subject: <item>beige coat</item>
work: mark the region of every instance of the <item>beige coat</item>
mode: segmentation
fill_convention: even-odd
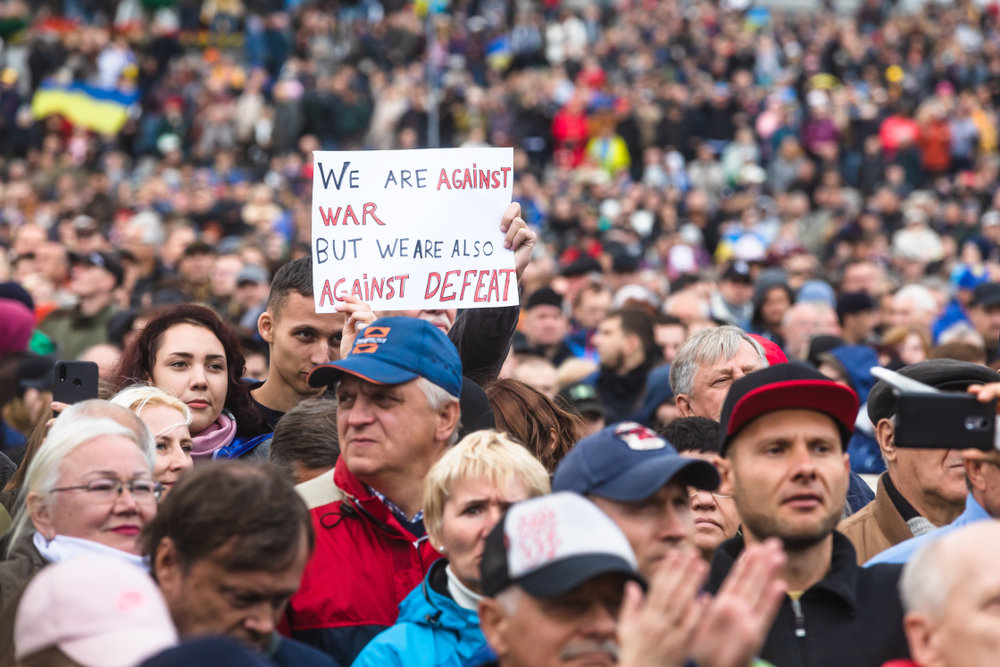
[[[887,473],[883,473],[879,478],[874,501],[841,522],[837,530],[849,538],[855,549],[860,566],[876,555],[892,546],[912,537],[913,533],[894,505],[886,490],[884,480]]]

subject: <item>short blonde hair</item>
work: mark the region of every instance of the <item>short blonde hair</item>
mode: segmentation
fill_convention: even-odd
[[[136,384],[123,389],[114,395],[108,402],[126,408],[141,418],[142,410],[148,407],[165,407],[173,409],[181,414],[186,425],[190,426],[192,419],[191,409],[182,401],[172,394],[160,388],[143,384]]]
[[[502,489],[515,479],[525,484],[530,498],[547,494],[551,491],[549,475],[542,464],[522,445],[505,435],[492,430],[483,430],[470,433],[446,452],[429,471],[424,480],[423,491],[424,524],[428,535],[433,542],[437,542],[443,523],[443,509],[456,483],[465,478],[481,478]]]

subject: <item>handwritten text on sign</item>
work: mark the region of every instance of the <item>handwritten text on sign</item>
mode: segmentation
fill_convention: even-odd
[[[331,312],[346,295],[356,296],[378,310],[468,308],[518,304],[513,252],[505,248],[499,222],[512,194],[512,149],[501,148],[338,152],[314,151],[312,239],[314,293],[317,312]]]

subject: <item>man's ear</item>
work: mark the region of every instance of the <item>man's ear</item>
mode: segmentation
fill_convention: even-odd
[[[269,344],[273,344],[273,329],[274,319],[272,315],[269,311],[265,310],[259,317],[257,323],[258,332],[264,341]]]
[[[987,485],[987,481],[983,473],[984,463],[979,457],[965,455],[964,458],[967,479],[972,488],[982,491]]]
[[[690,400],[687,394],[677,394],[675,397],[675,404],[681,417],[689,417],[694,416]]]
[[[876,428],[876,439],[884,457],[889,462],[894,462],[896,459],[897,451],[894,442],[894,432],[895,428],[893,422],[889,419],[883,418],[878,421]]]
[[[716,468],[720,476],[720,483],[715,492],[726,495],[732,495],[732,487],[731,470],[726,459],[716,453],[711,456],[711,462]],[[727,470],[725,476],[723,473],[723,465],[725,465]]]
[[[719,492],[723,494],[723,488],[726,495],[732,495],[734,487],[734,480],[731,460],[729,458],[720,456],[715,462],[720,478]]]
[[[54,539],[56,532],[47,497],[37,492],[30,492],[26,499],[26,504],[29,514],[30,519],[36,530],[39,533],[48,540]]]
[[[933,621],[926,613],[911,612],[904,615],[903,626],[912,658],[918,664],[922,667],[943,667],[946,663],[942,660]]]
[[[452,433],[458,426],[460,415],[460,405],[458,400],[453,401],[449,401],[439,413],[439,418],[438,427],[435,435],[437,440],[443,442],[447,442],[450,438]]]
[[[157,545],[151,560],[151,574],[160,586],[165,598],[169,601],[172,595],[177,594],[183,572],[179,560],[177,550],[170,537],[163,537]]]
[[[480,627],[487,642],[497,655],[501,658],[508,653],[507,642],[505,637],[508,624],[506,613],[499,602],[491,598],[485,597],[480,600],[478,610]]]

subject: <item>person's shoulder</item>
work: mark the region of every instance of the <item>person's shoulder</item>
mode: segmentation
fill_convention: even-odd
[[[887,565],[893,565],[900,567],[904,564],[909,561],[910,557],[923,545],[929,543],[932,539],[933,532],[923,535],[911,538],[893,546],[886,550],[878,554],[864,564],[865,569]]]
[[[421,650],[421,644],[415,635],[421,634],[421,628],[413,622],[402,621],[384,630],[368,643],[352,664],[352,667],[377,667],[409,664],[406,660],[421,658],[423,654]]]
[[[330,656],[312,647],[292,639],[285,637],[281,641],[271,659],[275,664],[281,667],[340,667],[338,663]]]
[[[873,503],[870,503],[841,521],[837,527],[837,530],[850,537],[853,531],[858,529],[874,519],[874,512]]]
[[[861,570],[861,577],[871,582],[876,583],[882,581],[894,582],[898,580],[901,574],[905,562],[892,562],[872,563],[868,562]]]

